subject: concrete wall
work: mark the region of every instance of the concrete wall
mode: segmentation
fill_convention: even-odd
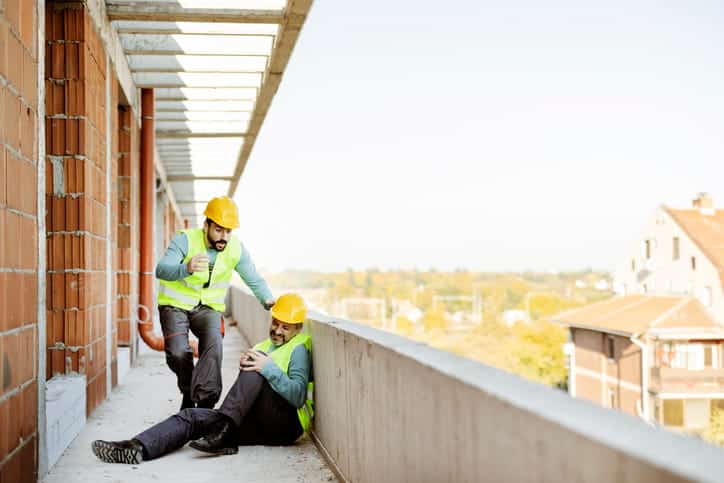
[[[718,481],[724,473],[724,462],[720,448],[650,427],[635,418],[571,398],[561,392],[392,334],[351,323],[313,315],[306,325],[313,335],[316,417],[314,433],[322,449],[345,480],[356,482],[460,482],[471,481],[560,482],[635,482]],[[234,318],[253,343],[265,337],[269,317],[252,297],[234,288],[231,307]]]

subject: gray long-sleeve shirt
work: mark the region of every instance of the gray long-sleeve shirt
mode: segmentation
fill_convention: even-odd
[[[172,239],[166,252],[156,267],[156,278],[168,281],[176,281],[187,277],[191,275],[183,261],[188,253],[188,239],[184,233],[179,233]],[[247,249],[242,245],[242,252],[241,257],[235,268],[235,270],[261,303],[274,298],[266,282],[257,271]],[[207,254],[209,258],[209,269],[212,270],[218,253],[214,248],[207,248]]]
[[[285,374],[277,364],[270,360],[262,368],[260,373],[269,383],[273,390],[279,394],[295,408],[301,408],[305,403],[307,395],[307,386],[310,378],[311,368],[311,355],[304,345],[300,344],[293,350],[291,355],[287,374]],[[273,345],[269,348],[269,353],[273,352],[277,347]]]

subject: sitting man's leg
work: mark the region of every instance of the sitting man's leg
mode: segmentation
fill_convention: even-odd
[[[224,421],[216,432],[206,435],[201,439],[190,444],[192,448],[211,453],[228,453],[230,448],[237,449],[238,431],[242,421],[253,406],[263,387],[269,385],[260,373],[240,371],[234,383],[228,392],[221,406],[217,411]]]
[[[214,410],[199,408],[192,408],[183,410],[137,435],[133,439],[122,441],[107,441],[97,440],[92,443],[92,448],[95,455],[102,460],[109,463],[117,463],[138,464],[143,460],[149,460],[157,458],[184,446],[190,440],[199,438],[215,430],[224,421],[224,417]]]
[[[240,372],[239,376],[231,389],[218,412],[228,418],[227,424],[222,426],[222,431],[212,433],[197,441],[193,441],[189,446],[202,451],[219,454],[231,444],[236,448],[237,444],[246,445],[290,445],[304,433],[297,416],[297,410],[276,392],[272,388],[262,376],[255,372]]]

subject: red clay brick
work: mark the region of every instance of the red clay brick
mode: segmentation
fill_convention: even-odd
[[[4,332],[8,330],[9,323],[7,317],[8,304],[2,304],[0,307],[0,333]],[[4,272],[0,272],[0,297],[2,297],[2,300],[9,300],[7,297],[7,274]],[[2,391],[0,387],[0,394],[2,394]]]
[[[36,107],[37,91],[37,85],[38,81],[37,74],[37,64],[30,54],[26,53],[24,56],[23,69],[23,96],[28,100],[30,105],[34,108]]]
[[[79,283],[79,274],[67,273],[65,278],[66,290],[66,295],[65,308],[76,308],[80,306],[78,304],[79,300],[79,291],[82,290]]]
[[[20,33],[20,20],[21,10],[20,3],[24,0],[5,0],[5,13],[6,17],[10,24],[11,29],[13,29],[16,33]]]
[[[6,194],[8,207],[18,210],[22,210],[23,206],[22,205],[24,182],[16,177],[7,183]],[[8,173],[14,173],[18,176],[22,171],[22,161],[16,158],[12,153],[8,152],[6,159],[6,168]]]
[[[5,123],[5,141],[15,149],[18,150],[20,142],[20,131],[19,124],[16,120],[20,118],[21,103],[19,98],[11,93],[8,89],[4,93],[5,108],[4,112],[7,120]]]
[[[55,310],[61,310],[65,308],[65,279],[63,273],[51,273],[52,291],[51,309]]]
[[[8,442],[9,444],[9,451],[12,451],[20,445],[21,422],[24,416],[24,409],[22,405],[22,400],[21,395],[19,392],[10,397],[10,413],[11,419],[9,427],[10,433]],[[15,363],[14,367],[19,367],[19,365]]]
[[[3,335],[6,358],[5,359],[5,369],[4,378],[9,375],[9,379],[4,380],[5,391],[8,392],[16,388],[19,384],[18,372],[19,351],[19,338],[17,333]]]
[[[46,141],[48,154],[57,155],[65,155],[65,120],[61,119],[46,119]]]
[[[17,305],[8,307],[6,314],[7,329],[11,330],[21,326],[22,325],[21,312],[21,308],[18,306],[22,300],[21,274],[11,273],[6,273],[6,290],[7,300],[12,300],[17,301]]]
[[[20,113],[21,117],[19,121],[21,127],[19,135],[19,148],[23,155],[30,160],[35,161],[36,139],[35,113],[32,108],[28,107],[25,105],[21,105]]]
[[[30,415],[24,419],[21,430],[22,437],[25,439],[29,439],[37,429],[37,382],[33,382],[25,387],[22,393],[23,405],[26,410],[26,415]]]
[[[21,15],[20,26],[20,37],[26,49],[35,56],[36,48],[35,49],[36,31],[36,3],[31,1],[21,1],[21,7],[20,11]]]
[[[37,172],[36,167],[27,162],[22,162],[23,168],[21,175],[23,181],[25,185],[22,194],[22,210],[26,213],[34,215],[37,214]]]
[[[19,258],[20,254],[19,249],[19,245],[16,238],[10,236],[6,241],[5,263],[8,268],[15,269],[19,268]],[[20,224],[19,215],[18,215],[9,211],[6,212],[6,226],[8,234],[19,233]]]
[[[5,428],[10,428],[10,403],[9,399],[4,401],[0,402],[0,427]],[[9,431],[5,430],[0,432],[0,461],[2,461],[7,455],[9,451]]]
[[[66,92],[67,86],[50,80],[46,80],[46,114],[50,116],[66,113]]]
[[[13,85],[18,92],[22,89],[22,67],[23,55],[25,52],[20,41],[13,33],[9,32],[7,38],[8,47],[7,54],[8,72],[7,74],[9,83]]]
[[[21,461],[20,465],[22,478],[19,483],[35,483],[37,480],[37,467],[36,454],[37,438],[34,437],[26,442],[20,453],[20,457]]]
[[[8,67],[7,60],[8,28],[5,22],[0,21],[0,76],[7,77],[7,71]]]
[[[7,177],[6,172],[7,174],[6,168],[7,164],[6,157],[6,152],[3,146],[0,144],[0,205],[5,205],[7,201],[6,190]],[[2,266],[2,261],[0,261],[0,266]]]
[[[66,205],[66,198],[58,196],[53,196],[52,201],[51,209],[52,209],[51,217],[51,221],[52,231],[64,231],[66,227]]]
[[[19,452],[17,453],[0,467],[0,481],[5,481],[23,483],[21,479],[25,478],[22,473],[22,458]]]

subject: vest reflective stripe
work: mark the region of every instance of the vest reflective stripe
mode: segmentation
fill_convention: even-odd
[[[212,273],[204,272],[195,272],[181,280],[173,281],[160,280],[160,286],[158,294],[158,304],[174,306],[182,309],[189,310],[201,303],[221,312],[225,311],[225,298],[233,272],[241,257],[241,244],[236,237],[232,237],[225,250],[217,253]],[[202,229],[191,229],[180,232],[186,235],[188,242],[188,251],[183,261],[186,265],[195,255],[206,253],[205,234]],[[208,288],[203,287],[208,283]]]
[[[160,296],[162,295],[166,298],[176,299],[188,305],[195,306],[198,302],[199,299],[191,297],[188,297],[185,295],[162,283],[159,287],[159,299],[161,298]]]
[[[254,346],[254,350],[260,350],[268,353],[269,356],[280,368],[287,375],[292,353],[297,346],[304,345],[311,354],[312,348],[312,342],[311,338],[308,334],[300,333],[283,345],[270,352],[269,351],[272,345],[271,339],[267,339]],[[302,407],[297,409],[297,415],[304,432],[308,432],[314,417],[313,400],[313,394],[314,382],[309,382],[307,386],[307,399]]]
[[[218,282],[213,284],[208,288],[217,289],[228,289],[230,286],[230,282]]]

